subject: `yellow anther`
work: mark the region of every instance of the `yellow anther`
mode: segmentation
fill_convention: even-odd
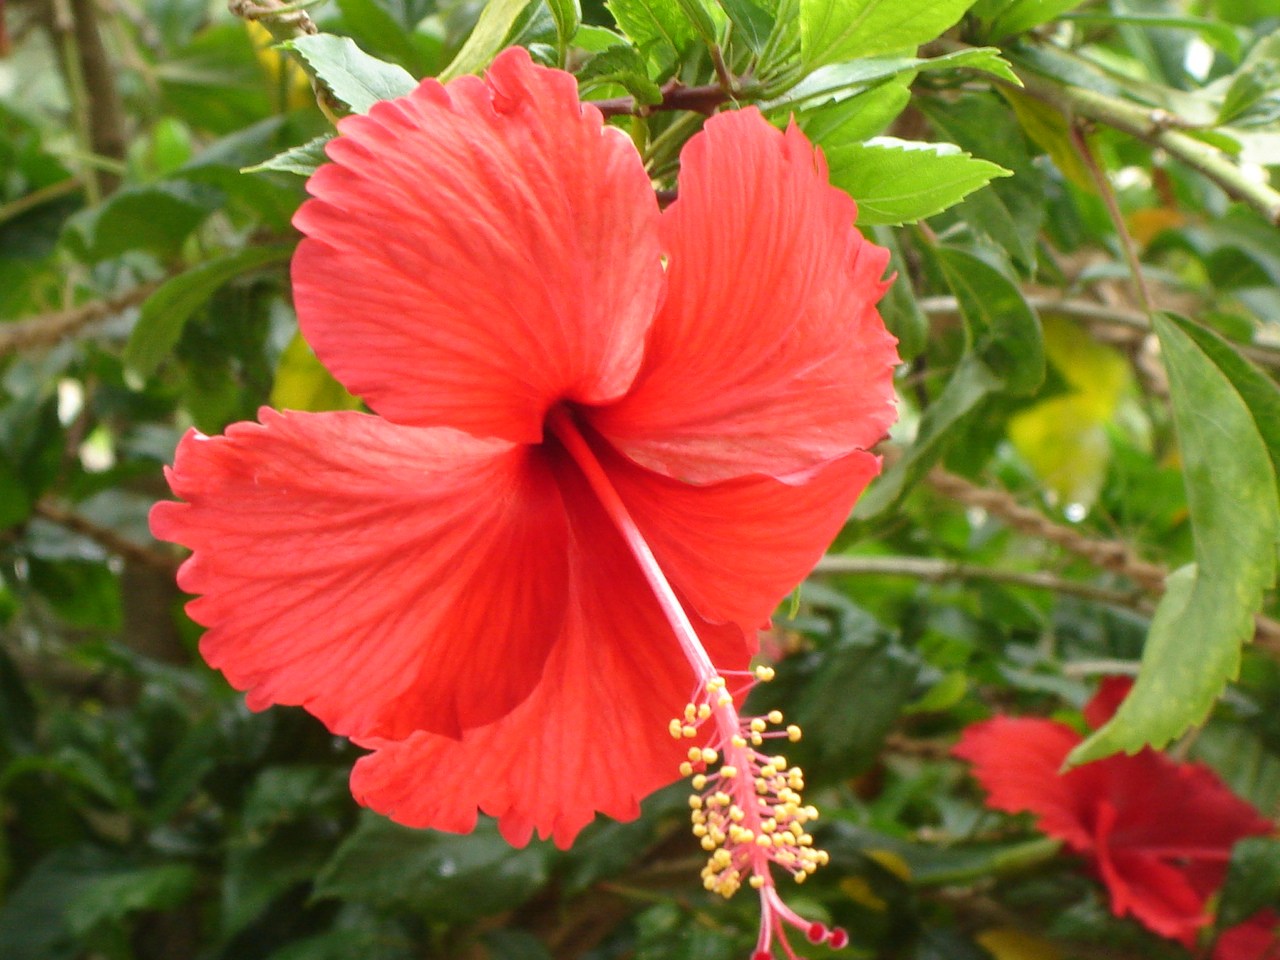
[[[703,849],[709,852],[715,850],[718,845],[716,841],[710,836],[703,836],[701,839],[700,844]]]
[[[713,749],[709,748],[702,748],[699,752],[699,757],[705,764],[712,764],[717,760],[718,756],[717,752]],[[690,749],[690,759],[694,759],[693,754],[697,748]]]
[[[765,764],[760,769],[761,776],[765,778],[771,778],[775,776],[777,772],[775,768],[770,764]]]
[[[705,824],[695,824],[692,828],[692,832],[695,837],[701,838],[707,836],[708,830]]]
[[[740,806],[734,805],[730,810],[730,819],[736,823],[740,823],[745,817],[745,813]]]
[[[701,790],[705,788],[707,783],[707,778],[705,774],[698,774],[693,777],[691,783],[694,789]]]
[[[717,701],[717,707],[726,707],[731,706],[733,702],[732,697],[726,694],[722,694]]]
[[[720,768],[720,775],[724,778],[730,779],[736,777],[738,772],[737,768],[732,765],[725,765]]]
[[[783,719],[783,715],[781,711],[775,709],[766,714],[766,718],[769,723],[776,725],[781,723]]]
[[[760,665],[756,667],[754,672],[757,679],[762,682],[768,682],[773,680],[775,676],[775,672],[774,668],[764,665]]]
[[[687,754],[688,760],[692,762],[700,762],[703,758],[703,752],[702,748],[695,747],[691,747]]]
[[[756,845],[763,848],[771,846],[773,842],[769,836],[764,834],[760,834],[755,839]]]
[[[803,883],[807,876],[806,872],[803,870],[798,870],[793,873],[794,880],[798,884]]]
[[[701,810],[703,806],[703,800],[701,796],[693,795],[688,798],[688,801],[691,808],[695,810]]]
[[[682,729],[680,721],[676,719],[671,719],[668,729],[670,734],[673,738],[680,738]]]
[[[786,728],[787,737],[790,742],[799,742],[802,738],[802,733],[801,729],[798,725],[792,724]]]
[[[684,717],[686,721],[693,721],[696,717],[696,708],[694,704],[690,703],[684,707]]]
[[[738,734],[735,734],[731,739],[732,746],[739,749],[745,749],[747,745],[747,740]]]
[[[763,732],[767,729],[767,725],[764,719],[758,717],[751,719],[749,726],[751,731],[759,733]]]
[[[726,682],[722,677],[716,676],[707,681],[705,688],[708,693],[713,693],[724,688],[726,686]]]
[[[752,875],[748,882],[751,887],[758,890],[764,886],[764,878],[759,875]]]
[[[751,737],[751,741],[754,746],[761,746],[763,743],[763,736],[759,733],[752,733]]]
[[[687,777],[692,775],[693,771],[692,765],[689,761],[685,761],[680,764],[679,771],[682,777]]]
[[[694,738],[697,734],[697,729],[691,725],[684,725],[680,732],[684,738]]]
[[[710,706],[704,702],[698,707],[697,716],[698,720],[706,720],[712,713]]]

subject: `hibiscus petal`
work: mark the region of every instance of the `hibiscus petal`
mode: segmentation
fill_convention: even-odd
[[[1178,940],[1189,948],[1195,943],[1197,932],[1210,921],[1205,909],[1206,895],[1195,890],[1184,871],[1149,854],[1128,849],[1116,843],[1113,831],[1117,824],[1117,812],[1109,802],[1101,800],[1097,813],[1097,869],[1110,894],[1112,911],[1117,916],[1131,915],[1146,927],[1159,935]]]
[[[628,395],[593,418],[596,426],[635,461],[679,479],[705,483],[754,473],[783,477],[875,444],[894,420],[892,375],[898,354],[874,307],[887,285],[881,281],[889,253],[865,240],[854,230],[855,204],[827,182],[825,164],[794,125],[785,134],[771,127],[754,108],[713,117],[683,150],[678,200],[662,214],[662,238],[669,257],[667,297],[650,333],[643,367]]]
[[[1179,862],[1186,873],[1194,868],[1205,896],[1225,879],[1230,852],[1235,843],[1246,836],[1268,834],[1273,826],[1247,802],[1234,794],[1211,769],[1199,764],[1176,762],[1148,748],[1135,755],[1110,757],[1091,765],[1107,772],[1105,794],[1117,813],[1112,839],[1114,845]]]
[[[802,484],[789,484],[760,474],[703,486],[683,483],[638,466],[599,440],[593,445],[601,462],[668,577],[703,617],[716,622],[733,622],[749,633],[765,625],[781,599],[806,576],[845,523],[855,500],[879,468],[879,459],[861,450],[822,467]]]
[[[478,435],[528,442],[540,440],[544,411],[558,399],[602,403],[625,392],[640,364],[645,335],[663,288],[655,195],[633,146],[621,131],[604,127],[598,110],[580,105],[573,76],[533,65],[526,51],[513,48],[496,59],[485,80],[464,76],[445,86],[428,79],[409,96],[376,104],[368,115],[345,118],[328,150],[331,160],[309,180],[310,199],[293,221],[306,236],[293,260],[294,294],[303,333],[329,370],[378,413],[401,424],[456,427]]]
[[[258,710],[272,703],[302,705],[341,735],[402,737],[420,728],[452,736],[505,715],[528,695],[540,676],[565,612],[567,522],[554,479],[545,464],[521,448],[448,430],[399,427],[362,413],[282,414],[263,408],[259,423],[233,424],[221,438],[188,433],[179,447],[169,483],[184,503],[157,503],[150,520],[156,536],[194,549],[178,575],[183,590],[204,595],[187,606],[193,619],[208,627],[200,651]]]
[[[358,801],[406,825],[465,833],[474,826],[478,811],[497,817],[502,834],[515,845],[527,843],[534,831],[565,848],[598,811],[623,821],[638,815],[640,799],[676,778],[691,741],[673,741],[666,728],[694,692],[694,676],[635,561],[573,467],[560,473],[566,500],[571,506],[571,609],[535,692],[511,713],[487,727],[466,731],[459,741],[420,733],[399,742],[364,741],[377,751],[356,763],[351,788]],[[749,656],[748,643],[738,628],[707,624],[695,616],[690,617],[716,665],[723,670],[745,669]]]
[[[1047,834],[1064,840],[1076,851],[1089,852],[1093,845],[1093,805],[1096,797],[1091,766],[1075,769],[1070,777],[1058,773],[1068,754],[1081,740],[1079,734],[1063,724],[1043,719],[997,717],[966,727],[952,754],[972,763],[972,774],[988,793],[988,807],[1012,813],[1031,812],[1037,815],[1039,828]]]

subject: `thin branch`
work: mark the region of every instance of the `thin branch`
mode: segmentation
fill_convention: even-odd
[[[1141,591],[1127,591],[1105,588],[1060,577],[1046,572],[1005,570],[938,559],[906,556],[860,556],[828,555],[820,559],[813,573],[819,575],[853,574],[862,575],[905,576],[931,583],[944,583],[950,581],[987,581],[1050,591],[1128,608],[1135,608],[1145,596]]]
[[[142,303],[160,286],[159,282],[143,284],[117,296],[87,303],[72,309],[41,314],[19,322],[0,326],[0,358],[21,350],[55,345],[93,323],[113,316],[128,308]]]
[[[941,469],[935,469],[928,474],[928,483],[945,496],[967,505],[978,507],[999,518],[1018,531],[1053,543],[1099,567],[1126,577],[1155,597],[1164,593],[1168,567],[1141,560],[1128,544],[1118,541],[1092,538],[1071,527],[1056,523],[1037,510],[1021,505],[1009,491],[981,487]],[[1273,656],[1280,653],[1280,622],[1259,614],[1255,616],[1255,642]]]
[[[318,33],[318,28],[304,8],[306,4],[281,2],[283,0],[228,0],[228,9],[233,15],[250,22],[257,22],[268,29],[276,43],[281,43]],[[338,119],[348,112],[345,105],[316,74],[314,68],[302,57],[295,58],[309,78],[317,104],[330,122],[336,124]]]
[[[14,200],[0,205],[0,225],[15,218],[45,203],[73,193],[82,188],[80,180],[74,177],[68,178],[46,185]]]
[[[1231,197],[1249,205],[1273,225],[1280,225],[1280,193],[1266,183],[1253,180],[1237,165],[1215,148],[1176,129],[1180,124],[1179,119],[1167,111],[1117,99],[1085,88],[1057,83],[1025,66],[1017,72],[1027,93],[1048,104],[1067,116],[1085,118],[1124,132],[1153,146],[1161,148],[1175,158],[1213,181]]]
[[[1034,295],[1026,297],[1027,303],[1038,312],[1054,314],[1086,323],[1123,328],[1144,337],[1153,332],[1149,319],[1143,311],[1081,299]],[[1242,344],[1233,342],[1231,346],[1257,364],[1280,369],[1280,347],[1263,344]],[[920,299],[917,304],[925,314],[935,316],[961,316],[957,298],[949,296],[934,296]]]
[[[175,572],[180,563],[179,559],[166,552],[133,541],[111,528],[100,525],[64,507],[47,497],[42,497],[35,503],[35,513],[45,519],[94,542],[109,552],[124,559],[171,574]]]
[[[1140,261],[1136,246],[1128,229],[1112,184],[1099,162],[1082,124],[1068,115],[1067,120],[1073,145],[1091,176],[1103,200],[1131,274],[1135,292],[1146,313],[1150,315],[1154,313],[1153,302]]]
[[[677,80],[672,80],[661,88],[662,100],[656,104],[644,104],[629,96],[585,101],[599,110],[606,118],[626,115],[647,116],[655,112],[686,110],[709,116],[730,99],[730,95],[718,84],[695,86],[686,86]]]

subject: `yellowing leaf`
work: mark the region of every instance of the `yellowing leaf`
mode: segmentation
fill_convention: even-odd
[[[275,408],[307,411],[352,410],[359,407],[360,401],[345,390],[320,363],[300,334],[296,334],[280,357],[269,403]]]
[[[886,901],[874,893],[869,883],[862,877],[853,876],[846,878],[840,882],[840,889],[854,902],[876,912],[884,912],[887,908]]]
[[[1126,359],[1115,350],[1093,340],[1071,322],[1050,316],[1044,319],[1044,339],[1047,358],[1071,390],[1067,393],[1051,397],[1012,417],[1007,432],[1015,449],[1062,502],[1090,505],[1100,491],[1110,459],[1110,448],[1104,426],[1113,416],[1120,401],[1132,382]]]
[[[1042,938],[1008,927],[987,929],[975,938],[977,943],[981,946],[997,960],[1061,960],[1062,954],[1052,943]]]
[[[312,92],[309,79],[297,63],[282,54],[275,46],[275,41],[268,29],[256,21],[246,21],[245,25],[254,48],[256,58],[274,87],[286,89],[285,98],[288,109],[300,109],[312,103]]]

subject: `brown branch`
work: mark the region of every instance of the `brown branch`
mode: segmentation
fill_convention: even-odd
[[[1154,332],[1145,313],[1140,310],[1105,304],[1083,299],[1033,295],[1026,298],[1028,304],[1038,312],[1053,314],[1097,326],[1120,328],[1131,333],[1134,340]],[[1280,347],[1263,344],[1242,344],[1233,342],[1232,347],[1255,363],[1273,368],[1280,367]],[[919,308],[928,315],[960,317],[960,311],[956,298],[949,296],[933,296],[918,300]]]
[[[0,326],[0,358],[21,350],[54,345],[95,322],[106,319],[143,302],[161,285],[158,281],[144,284],[110,298],[90,302],[71,309],[41,314],[19,322]]]
[[[1127,591],[1105,588],[1060,577],[1046,572],[1005,570],[938,559],[906,556],[858,556],[828,555],[820,559],[814,570],[813,575],[829,575],[848,574],[859,575],[904,576],[932,583],[942,583],[955,580],[968,581],[987,581],[1050,591],[1128,608],[1135,608],[1143,598],[1142,591]]]
[[[172,575],[178,567],[180,560],[166,552],[136,542],[122,535],[114,529],[100,525],[70,510],[47,497],[42,497],[35,504],[35,514],[71,532],[85,537],[102,547],[107,551],[128,561]]]
[[[118,161],[124,160],[127,145],[124,108],[116,81],[114,68],[103,41],[98,20],[99,14],[94,0],[69,0],[74,24],[76,46],[80,63],[80,73],[83,78],[88,96],[90,145],[94,154]],[[99,173],[99,183],[104,193],[111,193],[119,185],[120,177],[107,169]]]
[[[686,110],[709,116],[730,99],[730,95],[718,84],[688,87],[677,80],[671,80],[661,89],[662,99],[658,104],[644,104],[629,96],[616,98],[585,101],[600,111],[606,118],[625,115],[647,116],[655,112]]]
[[[997,517],[1019,532],[1048,541],[1102,569],[1108,570],[1128,578],[1152,595],[1160,596],[1164,591],[1169,568],[1140,559],[1130,546],[1120,541],[1092,538],[1071,527],[1056,523],[1039,511],[1022,505],[1007,491],[980,487],[941,469],[934,469],[927,476],[929,484],[946,497],[967,505],[978,507]],[[1255,616],[1255,641],[1271,655],[1280,654],[1280,623],[1260,614]]]

